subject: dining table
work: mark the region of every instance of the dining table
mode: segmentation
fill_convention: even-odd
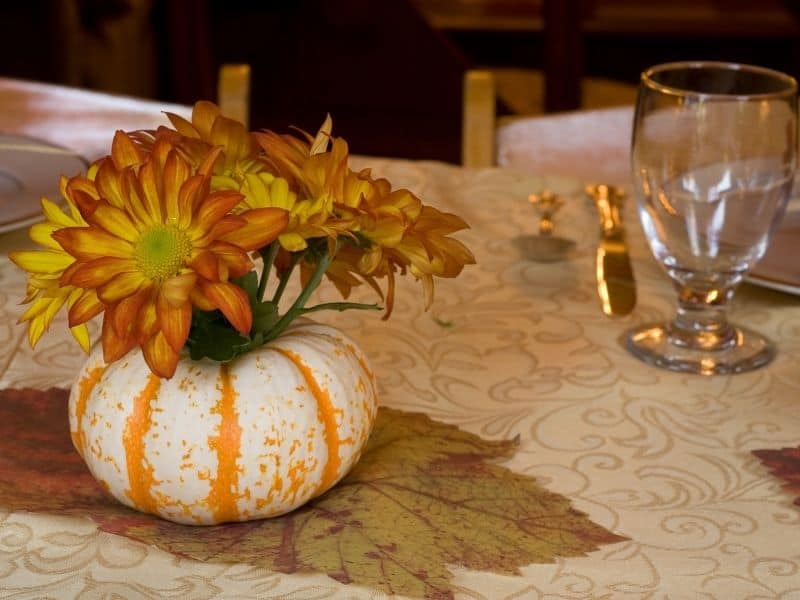
[[[319,319],[348,333],[363,350],[374,370],[380,406],[407,414],[423,414],[433,423],[454,427],[476,440],[509,442],[513,449],[488,461],[484,469],[533,482],[545,497],[560,500],[571,518],[555,523],[528,523],[514,534],[537,535],[538,527],[556,527],[565,540],[570,526],[593,532],[581,550],[562,551],[558,544],[539,556],[514,559],[522,542],[505,539],[493,520],[541,502],[542,495],[520,494],[505,505],[502,482],[489,493],[479,483],[459,501],[464,511],[486,494],[454,545],[467,545],[467,530],[482,532],[470,555],[430,544],[430,536],[413,536],[414,526],[435,526],[445,509],[433,501],[418,504],[412,520],[387,524],[409,528],[404,555],[447,572],[446,580],[431,583],[424,572],[413,572],[410,585],[332,575],[323,569],[282,570],[253,556],[222,560],[112,531],[76,510],[10,508],[0,493],[0,598],[292,598],[397,598],[532,599],[800,598],[800,456],[794,460],[794,487],[767,458],[800,445],[800,302],[797,296],[746,283],[737,290],[730,318],[768,336],[777,345],[776,357],[768,366],[742,374],[705,376],[664,371],[639,361],[623,347],[624,332],[638,325],[672,317],[676,291],[650,253],[631,198],[622,208],[637,291],[636,309],[625,317],[606,317],[597,294],[596,252],[601,232],[596,208],[584,192],[584,184],[612,181],[627,187],[631,107],[539,117],[526,126],[523,120],[498,133],[500,166],[476,169],[440,162],[354,156],[350,162],[413,192],[438,209],[460,215],[470,228],[454,235],[473,251],[476,261],[454,279],[437,279],[433,306],[425,311],[421,285],[411,277],[398,278],[394,311],[388,321],[372,311],[320,313]],[[115,130],[151,129],[167,122],[163,110],[189,116],[192,108],[28,81],[0,79],[0,132],[25,135],[72,149],[91,161],[107,153]],[[0,390],[68,389],[85,359],[60,315],[34,350],[29,347],[25,324],[19,324],[27,277],[6,257],[9,250],[31,246],[23,226],[0,235]],[[538,262],[527,257],[523,240],[537,233],[537,216],[527,197],[546,188],[562,196],[564,205],[554,218],[554,233],[576,242],[571,252],[560,261]],[[350,298],[361,303],[379,300],[365,285]],[[317,292],[324,301],[337,298],[328,283]],[[373,530],[377,549],[390,531]],[[93,340],[99,336],[99,323],[90,323]],[[551,133],[536,137],[536,126]]]

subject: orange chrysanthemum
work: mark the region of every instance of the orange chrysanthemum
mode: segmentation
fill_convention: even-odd
[[[106,362],[113,362],[139,344],[152,371],[162,377],[171,377],[189,333],[193,306],[203,310],[219,309],[235,329],[246,335],[252,326],[252,315],[246,293],[228,280],[248,273],[253,266],[246,252],[265,246],[277,237],[288,221],[288,212],[277,208],[247,210],[234,215],[230,212],[242,199],[235,191],[210,191],[210,172],[220,150],[210,153],[197,170],[192,167],[174,146],[163,139],[156,140],[149,154],[143,153],[128,135],[117,132],[110,157],[100,163],[92,186],[88,179],[67,188],[88,227],[62,228],[51,235],[76,260],[62,275],[61,284],[94,291],[105,309],[101,338]],[[71,327],[85,321],[87,317],[70,309],[69,316]]]
[[[426,310],[432,305],[434,292],[433,277],[452,278],[457,276],[466,264],[475,264],[475,258],[466,246],[448,235],[469,226],[459,217],[423,204],[413,193],[405,189],[392,190],[386,179],[372,179],[369,170],[358,173],[348,172],[344,188],[344,198],[346,203],[358,210],[359,216],[352,230],[369,243],[360,247],[358,253],[344,253],[340,260],[334,260],[329,269],[329,276],[346,298],[354,281],[353,271],[375,287],[373,279],[387,277],[386,318],[391,314],[394,298],[394,275],[397,270],[402,274],[409,272],[422,283]]]
[[[160,126],[156,131],[137,131],[130,134],[141,150],[149,154],[156,140],[165,140],[177,148],[185,160],[195,168],[199,167],[212,150],[219,150],[218,156],[211,168],[211,191],[223,189],[239,191],[247,197],[250,191],[244,185],[246,177],[265,173],[266,165],[263,161],[254,137],[241,123],[222,115],[218,106],[209,101],[198,101],[193,108],[191,121],[172,113],[166,113],[173,127]],[[243,202],[242,210],[247,209]]]
[[[332,137],[330,116],[315,136],[247,132],[242,124],[223,116],[213,103],[197,102],[190,121],[170,113],[173,128],[115,134],[110,155],[95,162],[85,175],[61,180],[68,213],[43,200],[46,221],[31,228],[31,236],[44,250],[12,253],[12,260],[28,272],[28,307],[21,320],[29,323],[29,339],[34,345],[60,309],[67,306],[70,327],[84,349],[89,347],[87,320],[103,313],[102,340],[105,360],[110,364],[138,345],[152,372],[162,377],[172,377],[183,347],[192,357],[228,361],[280,335],[296,316],[321,309],[378,308],[374,305],[340,301],[305,307],[313,290],[326,275],[347,299],[353,286],[367,282],[385,301],[387,319],[393,308],[396,275],[409,273],[422,282],[426,310],[433,300],[434,277],[454,277],[475,260],[468,248],[449,235],[468,226],[461,218],[425,205],[408,189],[393,190],[388,180],[373,178],[369,170],[355,172],[348,167],[349,150],[346,141]],[[282,316],[278,313],[281,297],[297,264],[304,289]],[[273,265],[279,278],[271,299],[264,299]],[[260,280],[248,253],[257,249],[263,258]],[[377,282],[387,279],[385,295]]]
[[[391,314],[394,296],[394,275],[396,271],[409,272],[423,283],[426,309],[433,301],[433,277],[456,277],[464,266],[475,262],[474,256],[463,244],[447,235],[467,227],[466,223],[458,217],[423,205],[419,198],[406,189],[393,190],[387,179],[373,179],[369,170],[355,172],[347,167],[348,149],[345,140],[330,137],[331,123],[328,119],[315,138],[303,133],[304,139],[268,131],[254,134],[265,153],[265,161],[271,170],[296,188],[299,198],[322,199],[327,205],[326,219],[313,230],[305,229],[306,235],[344,234],[360,241],[356,244],[344,244],[328,268],[326,275],[337,287],[344,297],[348,296],[351,288],[363,281],[378,289],[375,279],[386,277],[388,281],[386,297],[387,317]],[[303,281],[309,278],[313,266],[306,263],[301,265]]]

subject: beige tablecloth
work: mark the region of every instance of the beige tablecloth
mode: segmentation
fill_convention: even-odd
[[[590,204],[576,193],[556,219],[556,232],[577,239],[577,249],[569,262],[542,264],[522,260],[513,239],[534,231],[535,221],[525,197],[546,185],[577,191],[578,185],[505,169],[469,170],[437,163],[358,159],[399,186],[408,186],[431,204],[461,214],[473,227],[461,237],[474,251],[479,263],[456,280],[439,282],[432,312],[422,312],[420,288],[409,280],[400,283],[394,317],[383,323],[378,315],[351,312],[324,316],[355,337],[374,364],[383,405],[418,411],[489,438],[521,437],[521,448],[507,467],[536,477],[549,489],[564,495],[595,522],[631,541],[605,546],[588,556],[526,566],[518,578],[455,568],[455,593],[458,598],[800,598],[800,512],[779,484],[749,452],[758,448],[777,448],[800,443],[800,304],[798,298],[745,286],[736,299],[733,316],[777,341],[778,357],[769,367],[744,375],[707,378],[662,372],[639,363],[620,346],[618,336],[635,324],[669,316],[674,308],[672,290],[650,257],[630,206],[626,213],[640,301],[633,315],[616,321],[602,316],[594,287],[594,247],[597,241],[596,217]],[[246,565],[203,564],[95,530],[91,523],[56,516],[0,513],[0,596],[18,598],[62,597],[187,598],[366,598],[384,596],[367,589],[343,585],[323,576],[287,576]],[[7,260],[0,265],[0,386],[68,385],[83,357],[60,326],[33,353],[24,341],[24,329],[14,324],[24,279]],[[17,130],[30,131],[37,119],[19,118]],[[584,144],[574,144],[572,161],[580,161]],[[42,135],[61,141],[55,124]],[[24,113],[27,104],[17,102],[14,109]],[[97,107],[112,99],[96,96]],[[0,86],[0,107],[7,102]]]

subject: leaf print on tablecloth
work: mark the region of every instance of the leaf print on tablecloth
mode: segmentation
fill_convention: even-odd
[[[763,464],[777,477],[784,481],[783,487],[794,497],[794,504],[800,506],[800,446],[795,448],[789,447],[781,449],[774,449],[754,450],[753,454],[760,459]]]
[[[267,520],[210,527],[183,526],[132,511],[106,496],[85,468],[69,439],[65,391],[0,390],[0,509],[76,514],[92,518],[103,530],[153,544],[169,552],[204,561],[248,563],[284,573],[324,573],[341,582],[373,587],[387,592],[427,598],[453,598],[451,566],[512,575],[523,565],[552,562],[558,556],[580,556],[605,544],[623,540],[572,508],[567,498],[545,490],[532,478],[515,473],[495,463],[514,454],[516,441],[489,441],[418,414],[380,408],[374,431],[359,463],[336,487],[293,513]]]

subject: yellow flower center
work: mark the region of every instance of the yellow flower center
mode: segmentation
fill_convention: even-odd
[[[137,241],[135,245],[135,255],[139,269],[148,278],[155,281],[163,281],[178,274],[192,250],[191,241],[185,233],[176,227],[167,225],[157,225],[144,232]]]

